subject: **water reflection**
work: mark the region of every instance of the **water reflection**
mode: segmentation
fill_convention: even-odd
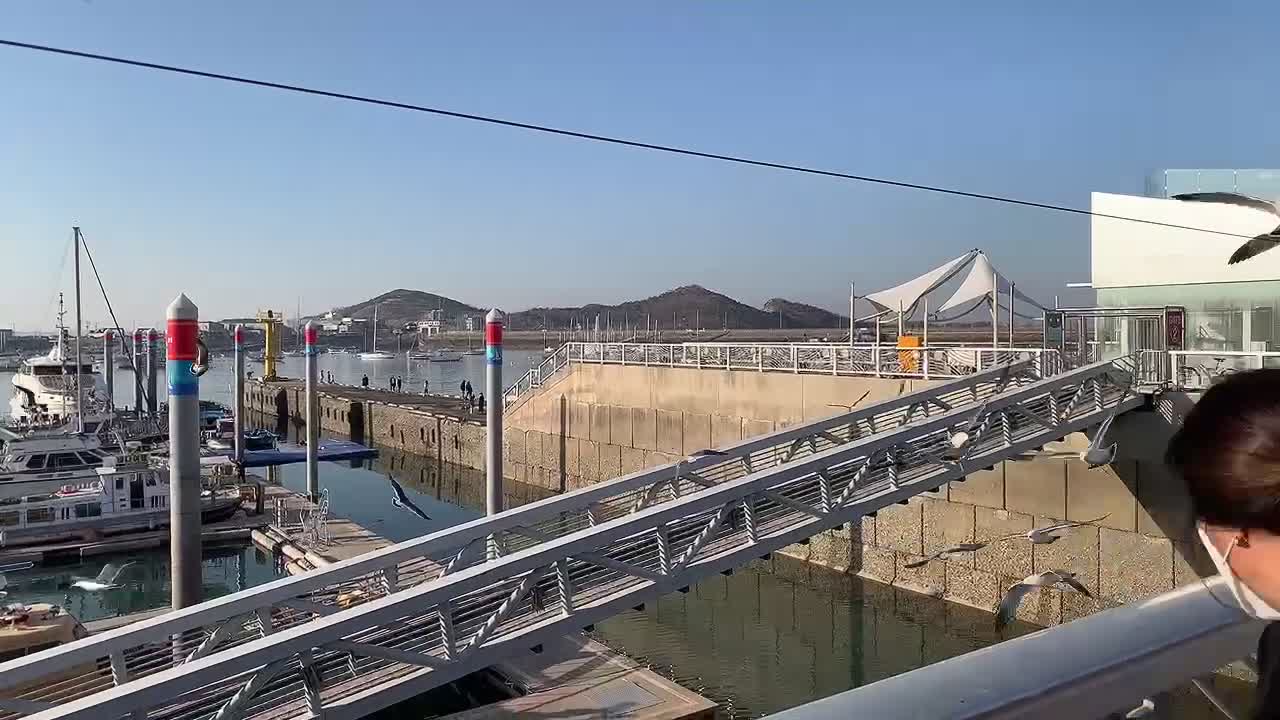
[[[8,582],[6,603],[48,602],[66,607],[82,621],[88,621],[131,614],[170,606],[170,561],[167,548],[85,558],[65,564],[37,566],[28,570],[5,573]],[[206,547],[202,563],[203,598],[209,600],[276,579],[281,576],[273,558],[250,546]],[[120,564],[134,562],[121,578],[121,587],[90,593],[70,585],[79,579],[96,577],[106,563]]]
[[[880,680],[1039,630],[1019,621],[1000,634],[990,613],[803,564],[785,557],[774,557],[726,577],[717,575],[691,588],[688,594],[670,594],[638,611],[629,611],[596,625],[594,637],[721,705],[721,718],[758,717]],[[1189,686],[1156,698],[1159,713],[1154,717],[1217,720],[1222,716]],[[1248,706],[1251,688],[1235,680],[1216,678],[1216,685],[1240,709]]]

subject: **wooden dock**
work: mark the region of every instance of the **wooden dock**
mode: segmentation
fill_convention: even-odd
[[[161,548],[169,546],[169,532],[167,528],[153,531],[123,533],[103,538],[11,547],[0,549],[0,563],[27,562],[41,563],[133,551]],[[241,510],[231,519],[202,527],[202,545],[213,545],[226,543],[239,544],[248,542],[252,530],[266,523],[265,516],[250,515]]]
[[[582,635],[573,635],[549,645],[543,653],[499,664],[495,669],[527,692],[521,696],[445,716],[441,720],[502,720],[520,718],[631,718],[635,720],[676,720],[713,718],[717,704],[657,674],[636,665],[633,661]]]

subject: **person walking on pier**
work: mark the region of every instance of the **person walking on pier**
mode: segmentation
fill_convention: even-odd
[[[362,388],[369,388],[369,379],[367,374],[364,374],[362,378],[361,383]]]
[[[485,398],[482,392],[477,398],[477,412],[483,414],[485,411]]]
[[[474,392],[472,384],[471,384],[468,379],[465,383],[465,391],[468,396],[474,396]]]
[[[467,392],[467,384],[465,380],[460,382],[460,396],[466,397]]]
[[[423,396],[427,396],[429,393],[429,380],[424,377],[423,384],[423,388],[422,392]]]
[[[1257,694],[1253,718],[1280,718],[1280,622],[1280,548],[1280,369],[1263,369],[1229,375],[1208,390],[1186,416],[1182,426],[1170,441],[1165,455],[1166,463],[1184,483],[1190,496],[1198,537],[1244,614],[1269,622],[1259,639]]]

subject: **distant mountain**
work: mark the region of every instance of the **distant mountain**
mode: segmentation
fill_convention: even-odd
[[[591,304],[579,307],[539,307],[511,314],[508,325],[517,329],[534,329],[544,327],[553,331],[580,325],[589,329],[594,328],[595,318],[598,314],[602,328],[610,319],[616,329],[625,322],[638,329],[645,328],[646,316],[655,330],[688,329],[700,324],[703,329],[764,329],[778,327],[778,316],[767,307],[764,311],[698,285],[687,285],[641,300],[629,301],[613,305]],[[809,306],[782,300],[795,312],[783,314],[785,327],[839,327],[848,322],[837,315]]]
[[[791,301],[781,298],[773,298],[766,302],[762,309],[775,317],[775,325],[777,315],[781,313],[786,327],[795,328],[847,328],[849,321],[847,317],[826,310],[812,305]]]
[[[424,319],[428,311],[442,309],[446,320],[454,320],[466,315],[477,315],[483,317],[486,311],[450,298],[419,290],[396,289],[362,302],[334,310],[343,316],[372,319],[376,307],[380,326],[400,327],[409,322],[414,322]]]

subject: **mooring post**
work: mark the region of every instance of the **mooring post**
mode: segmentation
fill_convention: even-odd
[[[503,511],[503,412],[504,408],[502,382],[503,344],[503,313],[495,307],[486,316],[485,338],[486,344],[486,478],[486,511],[489,516]],[[490,538],[489,549],[491,559],[500,554],[501,550],[496,538]]]
[[[170,451],[170,532],[172,607],[176,610],[199,603],[201,598],[201,499],[199,441],[199,394],[198,379],[192,368],[197,357],[198,309],[183,293],[169,305],[166,313],[167,347],[167,378]]]
[[[318,471],[319,415],[318,390],[318,355],[317,330],[314,322],[308,322],[304,328],[305,348],[305,396],[306,478],[307,493],[313,502],[320,498]]]

